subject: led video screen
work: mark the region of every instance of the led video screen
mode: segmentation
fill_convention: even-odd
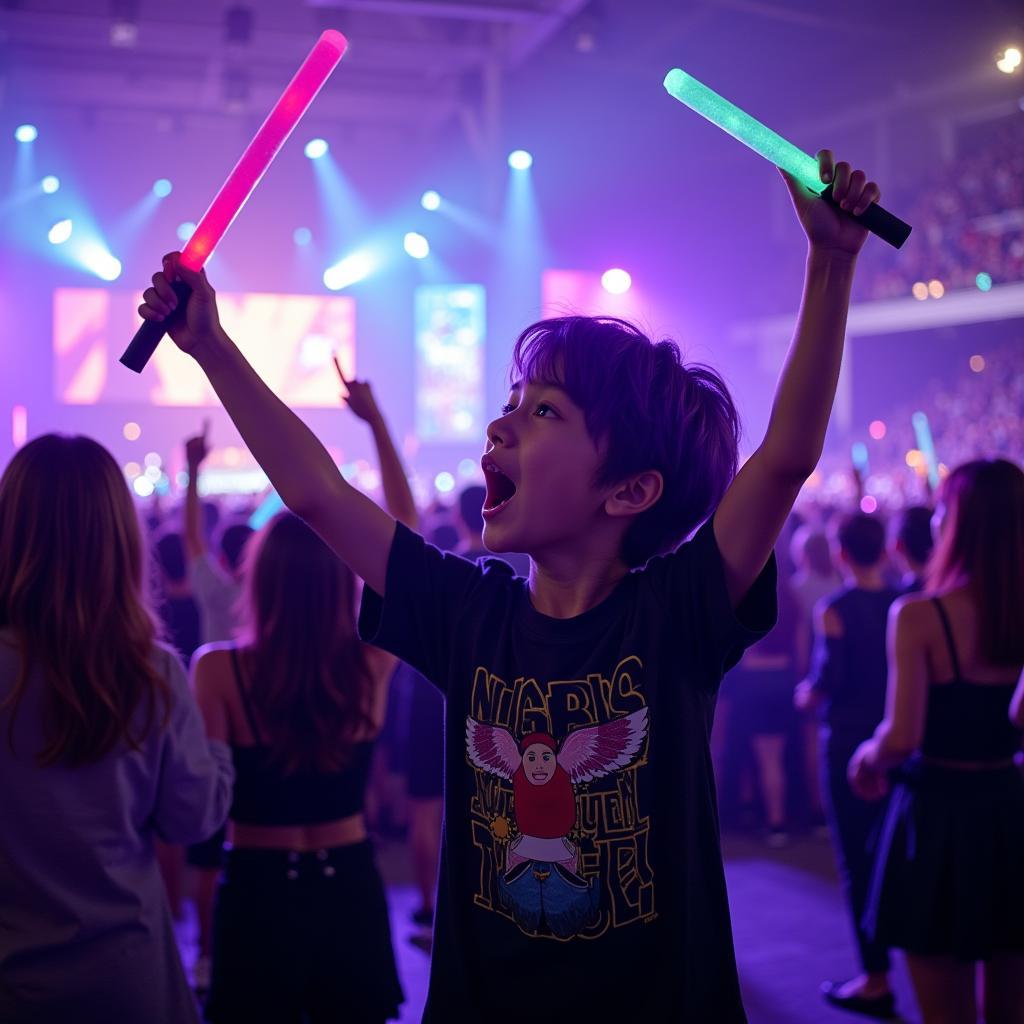
[[[54,387],[56,400],[69,404],[140,403],[164,406],[208,406],[220,404],[198,365],[166,337],[140,377],[117,362],[140,322],[137,312],[142,293],[94,288],[64,288],[55,290],[53,298]],[[355,301],[350,297],[255,293],[217,293],[222,324],[261,377],[284,402],[292,406],[337,406],[341,389],[331,357],[336,354],[346,376],[355,374]]]

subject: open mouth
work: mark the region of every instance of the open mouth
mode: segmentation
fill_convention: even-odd
[[[539,772],[532,773],[534,779],[539,781],[547,779],[546,773]]]
[[[493,516],[505,507],[516,493],[516,487],[513,481],[497,467],[493,461],[485,460],[483,465],[486,488],[486,497],[482,512],[485,517]]]

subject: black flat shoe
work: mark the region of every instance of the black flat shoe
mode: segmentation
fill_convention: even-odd
[[[891,1019],[896,1016],[895,999],[892,993],[870,998],[856,995],[840,995],[844,982],[826,982],[821,985],[820,991],[823,997],[828,1003],[840,1009],[878,1019]]]

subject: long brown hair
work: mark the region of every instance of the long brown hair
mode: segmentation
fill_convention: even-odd
[[[146,597],[146,564],[137,516],[128,488],[114,459],[98,442],[86,437],[48,434],[32,441],[15,454],[0,479],[0,627],[11,628],[19,646],[20,670],[11,693],[0,703],[0,712],[10,708],[7,739],[13,751],[14,724],[31,669],[39,666],[44,681],[42,749],[35,754],[42,767],[61,761],[72,766],[99,760],[123,741],[136,750],[158,722],[165,725],[170,705],[170,688],[152,663],[158,628]]]
[[[373,725],[369,709],[372,679],[364,647],[356,632],[356,582],[354,574],[301,519],[286,511],[275,516],[247,545],[244,570],[247,625],[242,638],[248,653],[251,702],[264,739],[271,745],[271,756],[286,773],[311,771],[330,772],[343,768],[350,760],[354,744]]]
[[[942,590],[965,580],[978,611],[979,653],[990,664],[1016,667],[1024,663],[1024,473],[1018,466],[1004,459],[970,461],[955,468],[943,482],[936,498],[946,509],[946,519],[928,565],[927,582],[928,590]]]

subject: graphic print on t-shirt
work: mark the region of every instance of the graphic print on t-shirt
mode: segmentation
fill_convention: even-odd
[[[467,754],[476,776],[476,792],[470,807],[474,843],[480,855],[480,879],[475,904],[512,918],[526,934],[568,940],[576,936],[588,938],[654,915],[653,873],[647,859],[648,819],[639,814],[637,774],[646,761],[648,708],[636,685],[643,666],[637,657],[623,659],[607,679],[596,672],[581,680],[555,680],[544,683],[523,676],[509,683],[480,666],[475,672],[466,732]]]

